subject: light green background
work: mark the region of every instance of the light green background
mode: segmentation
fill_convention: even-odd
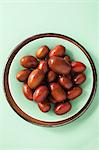
[[[99,87],[97,88],[97,92],[93,102],[90,107],[85,114],[75,121],[74,122],[64,126],[53,128],[48,128],[36,126],[29,123],[20,118],[11,108],[6,100],[5,95],[4,97],[2,82],[4,65],[6,61],[8,56],[13,48],[21,41],[26,38],[32,35],[45,32],[52,32],[64,34],[69,36],[75,39],[81,43],[88,51],[92,57],[95,63],[97,69],[97,73],[99,73],[99,29],[98,25],[99,21],[98,16],[99,5],[98,0],[86,0],[81,1],[65,0],[60,0],[54,1],[49,0],[43,1],[25,1],[27,0],[22,1],[16,0],[18,1],[0,1],[0,62],[0,70],[1,68],[0,75],[0,150],[94,150],[99,150]]]

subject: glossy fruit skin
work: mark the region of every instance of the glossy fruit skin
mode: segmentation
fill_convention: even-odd
[[[74,87],[74,88],[67,92],[67,98],[71,100],[73,100],[82,94],[82,89],[79,87]]]
[[[36,53],[36,57],[29,55],[25,56],[20,59],[20,63],[25,69],[18,72],[16,76],[16,77],[19,81],[23,82],[23,93],[26,98],[31,101],[35,101],[42,112],[47,112],[51,109],[51,105],[55,106],[54,107],[54,111],[56,115],[62,115],[70,111],[72,107],[71,102],[71,101],[75,99],[82,94],[82,90],[83,89],[78,86],[83,83],[86,79],[86,74],[85,76],[84,72],[86,69],[86,65],[79,61],[72,61],[71,57],[65,53],[66,50],[64,46],[60,45],[57,45],[54,49],[50,50],[45,44],[38,49]]]
[[[73,106],[69,103],[71,102],[66,102],[64,103],[60,103],[55,106],[54,111],[57,115],[62,115],[70,111],[72,107]]]
[[[36,53],[36,57],[39,59],[42,59],[46,57],[49,52],[49,48],[45,45],[43,46],[42,46],[38,49]]]
[[[30,74],[28,78],[28,86],[32,89],[36,89],[42,82],[45,76],[44,72],[43,71],[39,69],[34,69],[36,70],[33,70]]]
[[[50,103],[49,103],[45,101],[43,102],[38,103],[38,106],[41,111],[45,113],[46,112],[48,112],[51,108],[51,107]]]
[[[49,82],[53,82],[56,78],[56,76],[57,76],[55,72],[50,70],[48,73],[47,78],[48,83]]]
[[[31,88],[25,83],[24,82],[23,88],[23,92],[26,98],[32,101],[33,101],[33,92]]]
[[[41,60],[38,66],[38,69],[42,70],[45,74],[46,73],[48,72],[48,64],[46,60]]]
[[[59,82],[61,86],[68,90],[73,86],[72,82],[69,78],[65,76],[61,76],[59,79]]]
[[[62,57],[63,56],[65,55],[65,47],[61,45],[57,45],[56,47],[49,52],[49,57],[58,56]]]
[[[75,75],[74,82],[75,84],[79,85],[83,83],[83,81],[84,83],[86,79],[86,75],[83,73],[78,74],[76,77]]]
[[[49,96],[49,101],[50,103],[54,103],[54,104],[58,102],[52,97],[52,95]]]
[[[66,100],[66,94],[64,90],[59,84],[59,83],[52,82],[54,83],[50,83],[51,94],[56,101],[59,102]]]
[[[43,102],[45,99],[46,101],[46,99],[48,95],[49,91],[47,87],[48,86],[42,85],[40,86],[34,91],[33,96],[33,100],[34,100],[38,103]]]
[[[25,56],[20,59],[20,63],[23,67],[28,68],[33,68],[37,67],[38,63],[37,59],[33,56],[29,55]]]
[[[74,61],[72,63],[71,61],[72,71],[78,73],[84,72],[86,68],[85,64],[81,63],[83,62]]]
[[[21,82],[22,82],[26,81],[28,77],[31,72],[29,69],[25,69],[20,71],[19,71],[16,76],[16,79],[20,81]]]
[[[63,58],[54,56],[52,57],[48,60],[49,67],[52,69],[50,70],[52,70],[58,74],[65,75],[69,74],[71,69],[71,66],[67,63],[66,62]]]

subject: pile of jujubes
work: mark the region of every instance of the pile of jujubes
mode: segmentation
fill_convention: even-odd
[[[45,45],[44,45],[37,49],[36,55],[35,57],[31,55],[29,55],[25,56],[20,59],[20,65],[26,68],[22,70],[17,73],[16,78],[20,81],[24,83],[23,86],[23,92],[26,98],[32,101],[34,100],[38,105],[38,106],[42,112],[48,112],[51,108],[51,102],[54,106],[54,111],[57,115],[61,115],[66,113],[70,111],[72,107],[72,106],[70,102],[82,94],[82,88],[79,86],[86,80],[86,76],[84,73],[86,66],[82,62],[71,60],[70,56],[66,54],[66,49],[65,47],[61,45],[57,45],[56,47],[51,50]]]

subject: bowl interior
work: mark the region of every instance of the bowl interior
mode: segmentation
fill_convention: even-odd
[[[87,102],[92,90],[93,80],[92,69],[90,64],[89,61],[84,53],[76,46],[70,42],[63,39],[58,38],[54,37],[44,37],[46,38],[41,38],[33,41],[24,46],[16,55],[12,62],[9,73],[9,85],[12,96],[16,103],[21,109],[24,112],[30,116],[37,119],[44,121],[60,121],[64,119],[66,119],[74,115],[81,110],[81,109],[86,103]],[[16,78],[16,73],[22,69],[24,69],[20,64],[19,62],[21,57],[25,56],[26,55],[35,55],[36,50],[42,45],[47,45],[50,49],[54,48],[57,44],[60,44],[66,47],[67,51],[66,50],[66,54],[70,55],[70,57],[74,60],[80,61],[84,63],[85,64],[87,68],[85,72],[87,78],[85,82],[81,86],[83,90],[83,91],[82,95],[73,101],[71,101],[72,107],[71,111],[66,114],[59,116],[55,115],[53,111],[53,105],[51,111],[44,113],[40,111],[37,105],[34,101],[32,102],[26,99],[23,94],[22,89],[23,83],[17,81]]]

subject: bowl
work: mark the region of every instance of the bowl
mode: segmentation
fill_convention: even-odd
[[[96,73],[96,69],[93,61],[91,57],[85,48],[79,43],[73,39],[67,36],[59,34],[53,33],[45,33],[43,34],[33,35],[20,43],[16,46],[8,58],[5,66],[4,73],[3,83],[4,85],[4,93],[5,91],[6,98],[10,105],[17,114],[24,119],[29,122],[37,125],[53,127],[62,125],[67,124],[73,121],[81,116],[87,109],[90,105],[92,101],[95,94],[96,88],[97,77]],[[67,51],[66,50],[66,54],[70,55],[72,59],[83,62],[86,66],[87,68],[85,72],[85,73],[87,77],[86,82],[81,85],[83,91],[82,95],[75,100],[71,102],[72,104],[72,110],[69,112],[63,115],[59,116],[55,114],[54,114],[53,110],[50,111],[46,113],[41,112],[34,101],[30,101],[25,98],[22,91],[22,87],[23,83],[18,82],[16,79],[16,74],[19,70],[23,69],[19,62],[20,58],[26,55],[35,55],[36,50],[42,45],[47,45],[50,49],[54,48],[57,44],[60,44],[66,47]]]

